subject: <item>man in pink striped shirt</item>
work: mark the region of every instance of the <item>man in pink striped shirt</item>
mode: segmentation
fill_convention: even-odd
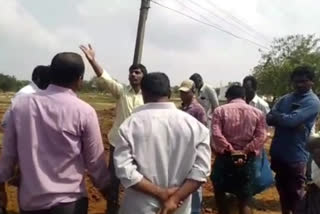
[[[261,111],[245,103],[245,91],[243,87],[237,85],[233,85],[226,91],[226,96],[228,104],[218,107],[213,114],[212,129],[213,141],[212,146],[216,154],[216,159],[214,164],[211,178],[215,188],[215,193],[218,209],[220,214],[227,214],[228,213],[225,197],[226,192],[231,193],[236,195],[239,201],[239,214],[247,214],[251,213],[248,203],[253,195],[253,187],[255,168],[254,160],[261,150],[266,140],[267,132],[265,117]]]

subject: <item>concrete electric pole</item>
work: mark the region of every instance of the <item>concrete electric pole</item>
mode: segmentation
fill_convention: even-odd
[[[141,0],[141,6],[140,11],[139,22],[137,32],[136,42],[134,55],[134,59],[133,64],[136,64],[141,63],[142,54],[143,48],[144,35],[145,31],[146,22],[148,15],[148,11],[150,7],[150,0]]]

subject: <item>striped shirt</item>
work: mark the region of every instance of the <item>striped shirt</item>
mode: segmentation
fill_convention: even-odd
[[[261,111],[245,103],[245,101],[241,99],[236,99],[225,105],[218,107],[214,112],[213,116],[212,127],[213,147],[216,153],[220,154],[224,154],[226,152],[232,152],[238,150],[248,153],[253,152],[257,155],[259,154],[265,142],[267,134],[267,128],[264,115]]]

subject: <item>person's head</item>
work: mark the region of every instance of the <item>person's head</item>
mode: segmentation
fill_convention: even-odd
[[[179,88],[180,96],[181,99],[184,104],[189,104],[191,103],[195,93],[195,85],[193,81],[191,80],[186,80],[182,82]]]
[[[198,89],[202,89],[200,88],[202,87],[204,83],[203,84],[203,80],[200,74],[196,73],[193,73],[195,74],[191,75],[189,79],[193,81],[195,83],[195,87]]]
[[[56,55],[53,59],[50,67],[51,73],[51,83],[60,86],[73,89],[75,91],[80,89],[84,74],[85,68],[85,66],[82,58],[79,54],[70,52],[64,52]]]
[[[226,97],[228,102],[229,102],[235,99],[245,99],[245,91],[244,87],[237,85],[234,85],[230,86],[226,92],[225,97]]]
[[[145,103],[153,102],[157,102],[168,101],[171,95],[170,85],[170,81],[167,75],[163,73],[159,72],[155,72],[144,75],[141,82],[141,87],[143,98]]]
[[[33,71],[32,76],[32,80],[37,86],[39,88],[43,90],[47,88],[50,83],[50,66],[38,65],[38,67],[37,65]]]
[[[141,81],[143,77],[143,76],[147,74],[147,70],[145,66],[141,64],[134,64],[130,66],[129,71],[129,80],[130,84],[132,87],[136,87],[141,85]]]
[[[296,93],[302,93],[302,94],[310,90],[312,87],[314,83],[315,73],[314,69],[310,66],[304,65],[303,66],[299,66],[295,68],[291,74],[291,81],[295,90]]]
[[[250,75],[248,76],[246,76],[243,80],[243,86],[246,90],[249,89],[256,91],[257,89],[257,81],[255,77]]]

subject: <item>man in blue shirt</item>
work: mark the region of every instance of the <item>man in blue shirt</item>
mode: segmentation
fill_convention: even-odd
[[[267,116],[268,125],[275,127],[275,132],[270,151],[271,157],[271,166],[277,177],[275,177],[277,189],[279,193],[282,210],[282,214],[290,214],[294,212],[295,206],[302,198],[304,194],[304,187],[306,179],[306,164],[309,158],[309,154],[306,149],[306,144],[308,140],[310,133],[320,109],[320,102],[317,96],[312,92],[313,81],[315,77],[314,70],[308,66],[299,66],[291,73],[291,81],[294,87],[294,92],[288,94],[284,96],[276,103],[271,111]]]

